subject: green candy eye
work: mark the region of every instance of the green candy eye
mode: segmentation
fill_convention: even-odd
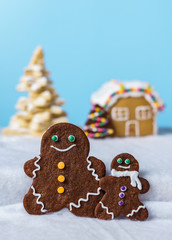
[[[125,162],[126,164],[130,164],[130,159],[126,159]]]
[[[58,140],[58,136],[57,135],[53,135],[55,136],[52,136],[52,140],[55,142],[59,141]]]
[[[117,161],[120,165],[122,163],[122,159],[120,158],[118,158]]]
[[[75,137],[72,135],[71,134],[68,138],[70,142],[74,142],[75,141]]]

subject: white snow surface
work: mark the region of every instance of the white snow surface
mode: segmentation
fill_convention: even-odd
[[[121,218],[109,221],[87,218],[76,217],[66,209],[53,213],[40,216],[30,215],[23,209],[22,201],[32,182],[32,180],[24,174],[23,167],[24,163],[28,160],[39,154],[40,144],[40,138],[35,138],[28,136],[4,136],[0,135],[0,211],[0,239],[12,240],[47,239],[70,239],[74,240],[79,239],[109,239],[107,240],[116,239],[140,239],[157,239],[171,239],[172,233],[172,159],[171,155],[172,137],[172,130],[163,130],[160,135],[135,138],[119,138],[99,140],[90,139],[90,155],[94,156],[105,162],[107,169],[107,175],[110,175],[110,165],[113,158],[119,153],[126,152],[133,154],[139,162],[140,166],[140,176],[146,178],[150,183],[151,187],[149,192],[139,196],[148,209],[150,215],[148,220],[144,222],[134,222],[127,219]]]

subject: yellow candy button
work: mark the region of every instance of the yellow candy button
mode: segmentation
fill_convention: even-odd
[[[63,175],[59,175],[58,178],[59,183],[60,182],[64,182],[65,181],[65,177]]]
[[[62,187],[58,187],[57,192],[61,194],[64,193],[64,188]]]
[[[86,131],[85,130],[85,135],[88,136],[88,132]]]
[[[59,162],[58,165],[59,170],[60,169],[64,169],[65,168],[65,164],[63,162]]]

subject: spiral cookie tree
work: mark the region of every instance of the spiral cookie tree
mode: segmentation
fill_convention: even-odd
[[[114,131],[111,126],[111,124],[108,118],[108,115],[104,108],[103,108],[98,105],[93,105],[90,113],[88,117],[88,119],[85,125],[84,131],[85,129],[85,133],[88,137],[95,138],[103,138],[107,136],[113,136],[114,132]]]
[[[20,82],[17,87],[17,91],[28,92],[28,97],[22,97],[17,101],[16,109],[19,110],[11,119],[9,127],[3,129],[3,134],[15,134],[13,135],[29,134],[33,135],[40,136],[52,125],[59,122],[67,122],[66,113],[62,110],[61,106],[65,102],[61,99],[59,97],[55,90],[49,77],[49,73],[45,68],[43,52],[41,47],[38,47],[35,51],[31,60],[28,66],[25,70],[25,74],[20,78]]]

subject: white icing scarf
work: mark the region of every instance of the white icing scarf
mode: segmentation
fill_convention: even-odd
[[[134,187],[136,187],[137,186],[140,191],[142,189],[142,185],[138,177],[139,173],[136,171],[118,171],[114,169],[111,170],[111,175],[117,177],[124,177],[129,176],[131,181],[131,185]]]

